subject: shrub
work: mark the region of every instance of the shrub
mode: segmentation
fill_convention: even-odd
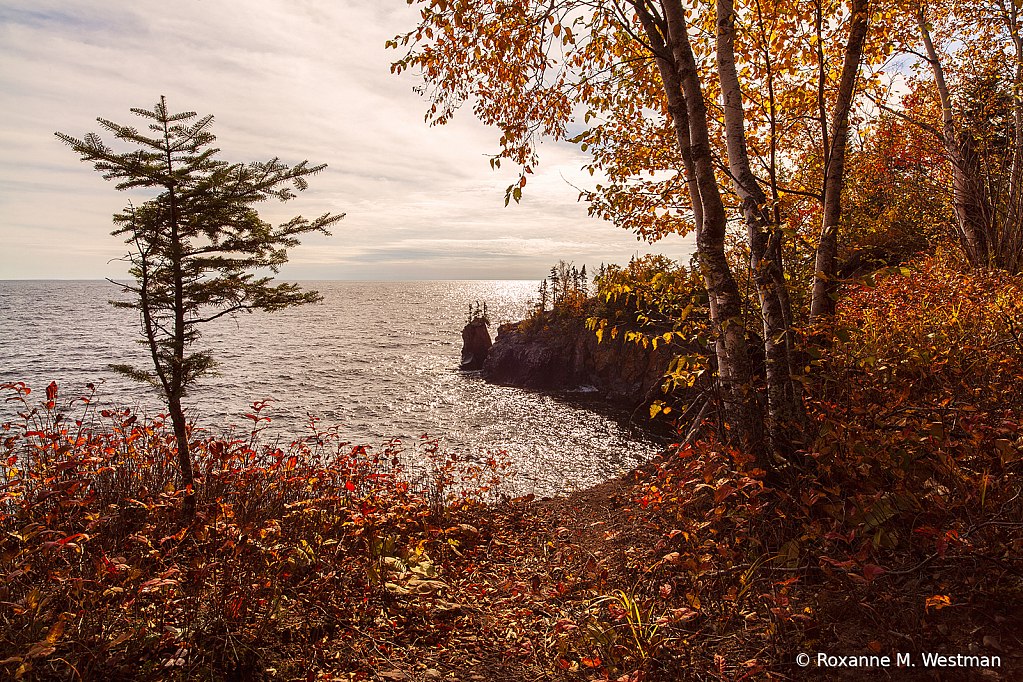
[[[29,388],[19,383],[0,386],[9,402],[20,403],[21,422],[3,424],[3,460],[0,465],[0,667],[17,679],[63,679],[71,667],[80,679],[173,679],[267,677],[268,667],[290,677],[323,663],[323,636],[339,629],[369,627],[388,589],[404,589],[383,568],[394,563],[436,575],[433,563],[452,551],[448,536],[427,530],[457,508],[495,497],[508,467],[493,457],[475,465],[439,451],[435,442],[427,441],[409,451],[393,440],[376,450],[343,442],[336,427],[323,428],[311,417],[309,435],[284,447],[260,442],[268,400],[253,404],[249,434],[209,435],[192,426],[188,433],[196,460],[196,514],[188,521],[177,512],[186,501],[175,464],[175,437],[162,414],[147,420],[127,410],[94,410],[91,395],[62,402],[53,383],[39,406],[30,405]],[[416,459],[429,464],[413,471]],[[417,474],[420,487],[406,479]]]

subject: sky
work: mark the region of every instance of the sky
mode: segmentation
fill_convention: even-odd
[[[465,108],[447,126],[431,127],[423,121],[427,102],[412,89],[422,81],[413,73],[391,76],[390,63],[401,53],[383,48],[386,40],[415,27],[419,11],[402,0],[74,0],[0,0],[0,279],[95,279],[124,277],[124,244],[111,233],[111,215],[152,195],[142,191],[120,192],[54,136],[55,130],[77,137],[101,130],[95,118],[143,127],[130,108],[151,109],[163,94],[171,110],[213,114],[220,158],[234,163],[279,158],[290,165],[303,160],[328,165],[293,202],[260,204],[261,217],[276,224],[300,214],[311,218],[327,212],[347,214],[329,236],[307,234],[278,277],[297,280],[539,279],[560,259],[594,267],[650,252],[687,259],[694,239],[672,236],[651,246],[612,224],[588,216],[576,190],[599,181],[580,169],[588,158],[571,144],[548,142],[541,146],[539,167],[528,183],[521,203],[504,206],[504,189],[518,177],[514,167],[491,170],[489,156],[498,151],[499,131],[479,124]],[[104,140],[118,151],[127,151],[108,134]]]

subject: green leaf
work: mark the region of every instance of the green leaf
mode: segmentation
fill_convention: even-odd
[[[108,364],[109,368],[137,382],[143,383],[147,383],[153,386],[160,387],[159,382],[155,379],[151,373],[145,370],[141,370],[125,364]]]

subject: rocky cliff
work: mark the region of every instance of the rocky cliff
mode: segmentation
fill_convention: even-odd
[[[673,356],[682,351],[677,344],[661,344],[655,349],[624,340],[624,333],[611,340],[607,334],[599,344],[594,332],[587,330],[580,320],[550,320],[542,329],[525,332],[523,324],[508,324],[500,326],[497,338],[483,366],[482,375],[486,381],[511,386],[552,390],[566,390],[586,386],[594,386],[607,400],[631,407],[657,399],[664,375]]]
[[[460,369],[472,371],[482,369],[490,351],[492,343],[488,329],[488,321],[484,318],[476,318],[468,323],[463,329],[461,334],[463,341]]]

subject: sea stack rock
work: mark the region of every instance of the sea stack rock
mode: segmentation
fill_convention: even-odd
[[[478,317],[467,324],[462,331],[463,344],[460,369],[465,370],[481,370],[493,344],[488,330],[488,324],[486,318]]]

